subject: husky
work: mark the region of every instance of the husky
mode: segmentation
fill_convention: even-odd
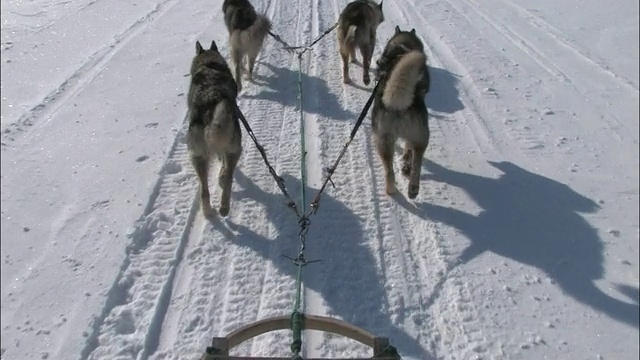
[[[270,31],[272,26],[270,20],[263,15],[257,14],[252,4],[247,0],[224,0],[222,10],[224,14],[225,24],[229,33],[229,42],[231,54],[231,58],[234,68],[234,76],[239,92],[242,88],[242,83],[241,76],[244,71],[248,80],[252,79],[255,61],[262,48],[265,37]],[[244,65],[246,58],[247,68]]]
[[[371,61],[376,42],[376,34],[378,26],[384,21],[384,16],[382,7],[383,1],[377,4],[372,0],[357,0],[350,3],[344,8],[339,17],[337,32],[339,51],[342,61],[343,67],[342,72],[344,84],[351,83],[349,72],[349,61],[356,63],[356,49],[359,49],[362,59],[363,73],[362,80],[365,85],[369,85],[370,81],[370,77],[369,73]]]
[[[220,215],[227,216],[230,209],[230,197],[234,171],[242,153],[241,136],[241,131],[238,117],[235,112],[238,89],[227,62],[218,50],[216,43],[212,41],[210,48],[206,51],[197,40],[196,45],[196,54],[192,61],[190,72],[191,78],[188,99],[189,126],[187,136],[187,142],[192,164],[199,180],[201,205],[206,216],[212,215],[213,211],[211,207],[208,183],[208,176],[211,160],[215,157],[221,162],[218,183],[222,191],[219,210]]]
[[[409,178],[408,197],[413,200],[419,193],[422,160],[429,142],[428,111],[425,102],[425,97],[429,90],[430,80],[423,44],[416,34],[414,29],[404,32],[396,25],[395,33],[388,42],[377,64],[376,80],[379,80],[372,111],[372,139],[383,164],[385,175],[386,194],[391,195],[397,192],[393,164],[395,142],[399,139],[405,140],[401,171],[403,175]]]

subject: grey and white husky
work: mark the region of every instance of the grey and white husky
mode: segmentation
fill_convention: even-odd
[[[390,195],[397,192],[393,164],[395,143],[399,138],[405,141],[404,152],[402,156],[402,174],[409,178],[408,197],[412,199],[418,195],[419,191],[422,160],[429,142],[428,110],[424,99],[429,89],[429,74],[423,45],[413,29],[409,31],[403,31],[396,25],[395,33],[388,42],[377,64],[377,78],[379,82],[372,111],[372,138],[384,166],[386,193]]]
[[[235,112],[237,92],[237,87],[226,61],[219,52],[216,44],[213,40],[210,47],[207,51],[201,46],[200,42],[196,42],[196,54],[192,61],[191,70],[191,81],[188,96],[189,125],[187,139],[191,160],[199,180],[202,209],[206,216],[212,215],[213,211],[210,202],[210,194],[208,184],[208,174],[212,159],[216,158],[221,162],[218,183],[222,190],[219,211],[220,215],[227,216],[230,209],[230,197],[234,171],[242,153],[240,122]]]
[[[253,75],[253,71],[256,59],[263,46],[264,40],[271,28],[271,22],[263,15],[256,13],[255,9],[251,3],[247,0],[224,0],[222,10],[224,14],[225,24],[229,33],[229,42],[232,62],[234,67],[235,80],[238,87],[239,92],[242,88],[242,72],[246,73],[247,79],[251,79]],[[246,59],[247,67],[243,66]]]
[[[362,58],[363,74],[362,78],[365,85],[370,84],[370,77],[369,73],[371,61],[376,42],[376,35],[378,26],[384,21],[384,17],[382,7],[382,0],[379,5],[372,0],[356,0],[346,5],[339,17],[337,32],[339,51],[342,61],[343,67],[342,71],[344,84],[352,82],[349,75],[349,62],[356,62],[356,49],[359,49]]]

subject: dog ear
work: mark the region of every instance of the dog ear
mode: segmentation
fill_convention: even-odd
[[[411,31],[411,34],[415,35],[416,31],[414,27]]]
[[[213,39],[209,50],[216,51],[214,52],[219,52],[216,44],[214,40]]]
[[[196,54],[199,55],[203,50],[203,48],[199,41],[197,41],[196,44]]]
[[[400,26],[396,26],[395,29],[395,33],[396,35],[400,33],[401,31],[399,27]]]
[[[382,0],[378,6],[378,7],[381,11],[383,7],[383,2]]]

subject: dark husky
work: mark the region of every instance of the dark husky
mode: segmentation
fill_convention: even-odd
[[[376,42],[376,34],[378,26],[384,21],[384,17],[382,7],[382,1],[378,5],[372,0],[357,0],[348,4],[343,10],[339,18],[337,32],[339,47],[339,52],[342,59],[343,67],[343,83],[350,83],[351,81],[349,74],[349,61],[356,62],[356,49],[359,49],[362,57],[363,73],[363,83],[367,86],[370,82],[369,69]]]
[[[384,167],[385,173],[386,192],[390,195],[396,192],[395,176],[393,167],[394,147],[397,140],[402,139],[406,142],[402,159],[402,174],[409,177],[408,197],[412,199],[418,195],[422,161],[425,152],[429,141],[428,111],[425,102],[425,97],[429,89],[429,76],[423,44],[415,33],[415,29],[408,31],[402,31],[396,26],[395,33],[388,42],[380,58],[377,62],[378,68],[376,77],[380,81],[375,97],[372,112],[372,137]]]
[[[241,138],[241,132],[239,120],[234,110],[236,106],[237,87],[226,61],[219,52],[214,40],[208,50],[203,49],[200,43],[196,41],[196,53],[191,66],[191,81],[188,97],[189,125],[187,140],[192,162],[199,180],[202,209],[206,216],[211,215],[213,211],[211,207],[208,183],[208,172],[211,161],[215,156],[221,163],[218,182],[222,190],[219,212],[222,216],[228,215],[230,207],[230,197],[234,171],[242,153]]]
[[[238,87],[239,92],[242,88],[242,83],[241,76],[244,71],[248,79],[252,78],[255,61],[263,45],[264,39],[271,29],[271,23],[265,16],[256,13],[255,9],[251,3],[247,0],[224,0],[222,10],[224,14],[225,24],[229,33],[229,42],[232,62],[234,67],[235,80]],[[244,67],[245,58],[247,63],[247,68]]]

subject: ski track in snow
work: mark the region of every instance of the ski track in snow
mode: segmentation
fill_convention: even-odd
[[[162,321],[168,307],[177,266],[182,260],[184,251],[195,216],[195,209],[198,204],[195,200],[193,180],[185,174],[184,167],[188,162],[188,153],[183,132],[177,137],[141,219],[129,236],[131,240],[122,269],[107,297],[107,302],[101,317],[93,321],[94,332],[88,336],[87,344],[82,353],[81,359],[115,358],[129,356],[137,358],[146,359],[155,348],[160,334]],[[131,333],[144,333],[144,344],[129,341]]]
[[[192,286],[182,286],[184,293],[175,294],[176,298],[185,297],[190,299],[185,309],[195,306],[205,314],[194,319],[191,310],[184,313],[176,309],[167,319],[178,336],[168,335],[155,358],[173,358],[187,354],[200,355],[212,336],[220,336],[248,323],[271,316],[287,314],[293,303],[294,293],[294,266],[280,256],[284,253],[292,257],[297,247],[295,216],[284,207],[284,200],[247,135],[244,141],[244,151],[234,189],[242,195],[234,194],[234,209],[228,223],[205,224],[202,231],[198,230],[187,252],[194,259],[181,270],[184,274],[179,280],[185,281],[188,273]],[[291,195],[297,197],[296,184],[291,182],[299,172],[299,143],[296,95],[297,72],[292,71],[297,67],[298,58],[282,50],[279,45],[268,40],[257,62],[255,79],[276,91],[290,89],[283,94],[258,88],[249,82],[240,99],[240,105],[250,123],[254,119],[270,119],[253,123],[256,136],[265,146],[270,160],[280,174],[284,174]],[[289,344],[285,331],[280,331],[264,335],[233,350],[238,355],[264,356],[278,354],[286,356]],[[278,1],[272,1],[264,7],[277,28],[299,27],[309,22],[303,13]],[[226,258],[233,259],[223,272],[212,280],[204,271],[216,273],[217,266],[208,264],[217,260],[202,251],[203,243],[222,248]],[[253,224],[252,219],[269,218],[266,228],[254,226],[250,228],[246,224]],[[259,287],[246,282],[251,278],[260,278]],[[290,63],[284,70],[271,66],[276,63]],[[296,39],[285,39],[290,42],[307,40],[302,36]],[[215,292],[226,289],[222,298]],[[274,101],[266,101],[260,97],[270,98]],[[276,143],[264,139],[278,139]],[[217,225],[226,230],[216,230]],[[227,285],[217,287],[214,283]],[[297,30],[296,34],[306,34]]]
[[[610,127],[624,131],[632,131],[637,132],[638,128],[632,129],[626,129],[624,123],[610,114],[603,113],[601,109],[609,108],[612,102],[624,104],[629,107],[637,97],[637,89],[629,82],[619,78],[612,73],[561,40],[554,36],[549,27],[540,27],[535,22],[525,21],[514,21],[510,19],[523,19],[522,12],[511,11],[506,13],[500,18],[493,14],[501,14],[497,11],[485,10],[487,3],[482,7],[472,0],[451,0],[447,2],[458,9],[461,14],[476,14],[516,47],[534,61],[554,78],[559,78],[566,86],[579,94],[586,101],[595,102],[595,106],[591,105],[592,109],[602,114],[605,121],[610,122]],[[594,91],[612,91],[608,89],[617,89],[615,97],[605,92],[605,96],[590,97]],[[503,0],[493,2],[493,9],[505,9]],[[581,74],[591,74],[583,77],[574,75]]]
[[[5,140],[13,141],[17,137],[16,132],[23,132],[45,119],[49,119],[54,116],[57,110],[84,88],[86,84],[90,83],[103,71],[107,64],[115,54],[128,44],[130,40],[150,26],[181,0],[165,0],[155,5],[153,9],[138,19],[121,33],[115,35],[111,41],[89,56],[84,63],[46,96],[17,119],[17,121],[2,129]],[[85,9],[88,5],[81,8],[78,13]]]

